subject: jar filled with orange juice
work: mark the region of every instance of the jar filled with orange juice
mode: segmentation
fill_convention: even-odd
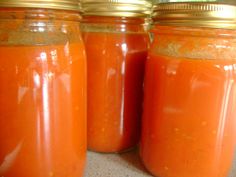
[[[82,177],[85,162],[86,148],[86,63],[84,46],[81,38],[79,26],[80,16],[79,14],[80,8],[77,0],[66,0],[68,1],[54,0],[50,1],[46,0],[34,0],[30,1],[26,0],[1,0],[0,3],[0,177]]]
[[[154,41],[149,52],[146,67],[144,87],[144,110],[142,122],[141,150],[140,151],[141,157],[146,167],[154,176],[163,177],[227,177],[232,164],[233,155],[235,150],[236,130],[236,12],[236,6],[216,3],[162,3],[155,6],[153,16],[155,24],[152,31],[154,35]]]
[[[142,106],[143,88],[144,67],[147,55],[147,51],[149,44],[149,37],[146,28],[146,18],[150,15],[151,1],[147,0],[119,0],[115,1],[105,0],[82,0],[83,13],[82,30],[82,34],[85,44],[88,62],[88,149],[99,152],[119,152],[124,151],[133,147],[138,143],[140,135],[140,123]]]

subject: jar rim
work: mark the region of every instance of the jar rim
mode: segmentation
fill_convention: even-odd
[[[232,29],[236,29],[236,5],[225,4],[204,2],[200,3],[201,2],[189,2],[181,3],[176,2],[172,3],[162,3],[154,5],[152,17],[154,21],[154,23],[162,25],[171,25],[182,26],[203,27],[215,28]]]
[[[81,11],[81,7],[80,0],[1,0],[0,3],[0,7],[5,7],[24,8],[36,8],[49,9],[62,10]]]
[[[105,16],[134,17],[147,17],[151,15],[152,5],[152,1],[150,0],[81,0],[81,4],[83,9],[83,15],[88,16]]]

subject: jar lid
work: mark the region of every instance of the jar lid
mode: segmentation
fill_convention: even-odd
[[[217,2],[220,0],[153,0],[157,3],[166,3],[169,2],[167,3],[176,2]]]
[[[218,28],[231,29],[236,29],[236,6],[234,5],[217,3],[207,2],[183,2],[179,3],[177,2],[175,3],[157,3],[154,7],[154,11],[152,16],[154,21],[156,24],[165,25],[187,26],[200,27]]]
[[[8,7],[33,8],[43,8],[52,9],[65,10],[69,10],[80,11],[81,10],[80,1],[81,0],[0,0],[0,7]]]
[[[81,0],[81,3],[83,11],[83,15],[90,16],[104,16],[133,17],[146,17],[151,15],[152,4],[152,0]]]

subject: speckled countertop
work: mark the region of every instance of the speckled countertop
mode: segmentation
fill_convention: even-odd
[[[103,154],[91,152],[88,152],[87,166],[85,174],[85,177],[152,177],[146,171],[141,163],[136,149],[133,151],[121,154]],[[235,160],[233,169],[232,170],[229,176],[230,177],[236,177],[236,160]]]

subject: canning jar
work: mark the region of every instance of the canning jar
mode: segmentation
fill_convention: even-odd
[[[80,35],[79,22],[80,19],[78,1],[74,0],[63,1],[57,0],[52,1],[44,0],[39,1],[35,0],[30,1],[26,0],[19,1],[15,0],[10,1],[6,0],[0,1],[0,110],[0,177],[81,177],[83,172],[86,152],[86,63],[84,46]]]
[[[155,24],[152,31],[154,35],[154,41],[149,52],[146,67],[144,87],[144,111],[142,120],[141,157],[147,169],[154,175],[160,177],[227,177],[231,166],[236,142],[236,46],[236,15],[235,17],[236,6],[210,3],[165,3],[157,5],[154,9],[154,18]]]
[[[144,67],[147,55],[147,51],[149,44],[149,39],[146,27],[146,18],[150,12],[151,2],[146,0],[128,1],[124,1],[120,0],[116,1],[104,0],[99,1],[93,0],[82,0],[82,6],[84,10],[82,24],[82,34],[85,44],[88,62],[88,149],[100,152],[120,152],[132,148],[138,143],[140,135],[140,123],[142,106]]]

